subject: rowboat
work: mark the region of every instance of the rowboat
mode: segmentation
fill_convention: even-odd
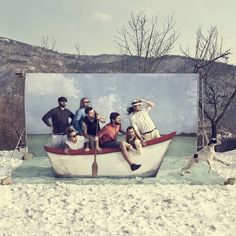
[[[132,162],[138,164],[143,164],[138,170],[131,171],[130,167],[123,157],[119,149],[104,148],[101,153],[97,154],[97,158],[98,170],[97,177],[152,177],[156,176],[159,170],[163,160],[166,152],[176,132],[173,132],[168,134],[152,140],[146,142],[146,146],[145,146],[140,154],[134,151],[129,151],[129,155]],[[64,150],[48,146],[44,146],[55,173],[56,177],[92,177],[92,169],[91,167],[94,160],[94,150],[87,151],[81,150],[69,150],[69,154],[65,154]]]

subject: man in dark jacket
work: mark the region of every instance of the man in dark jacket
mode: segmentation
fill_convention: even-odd
[[[74,115],[70,110],[66,108],[67,98],[65,97],[60,97],[59,96],[58,101],[59,106],[48,111],[42,118],[43,122],[49,127],[52,129],[52,145],[55,147],[64,147],[64,143],[66,138],[67,130],[70,125],[69,117],[72,121],[74,117]],[[51,119],[51,122],[48,120]]]

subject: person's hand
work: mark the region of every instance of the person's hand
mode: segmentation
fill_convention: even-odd
[[[131,144],[129,144],[129,150],[131,151],[135,151],[135,150]]]
[[[136,100],[142,102],[143,102],[143,100],[139,98],[135,99]]]
[[[97,151],[100,155],[102,152],[102,148],[98,147],[97,146]]]
[[[100,115],[96,113],[96,119],[99,120],[100,120]]]
[[[64,148],[64,153],[67,154],[69,154],[69,149],[67,147],[65,150]]]
[[[97,137],[96,135],[94,138],[94,142],[95,140],[97,142],[99,139],[98,135]]]
[[[145,140],[141,140],[142,146],[146,146],[146,141]]]

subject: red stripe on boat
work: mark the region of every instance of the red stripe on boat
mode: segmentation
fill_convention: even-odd
[[[176,132],[173,132],[166,135],[162,136],[158,138],[153,139],[146,142],[146,146],[144,147],[156,144],[172,139],[176,134]],[[69,155],[92,155],[94,154],[94,150],[86,151],[82,150],[84,149],[79,149],[77,150],[69,150]],[[62,155],[66,155],[63,149],[59,149],[54,147],[44,146],[44,148],[46,151],[47,152]],[[102,154],[117,152],[120,152],[120,149],[116,148],[104,148],[103,147],[102,152],[97,155]]]

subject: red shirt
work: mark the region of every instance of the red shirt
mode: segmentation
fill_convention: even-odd
[[[121,129],[121,125],[118,125],[110,123],[106,125],[99,131],[98,136],[99,136],[99,140],[100,144],[101,144],[111,141],[116,141],[117,136]]]

